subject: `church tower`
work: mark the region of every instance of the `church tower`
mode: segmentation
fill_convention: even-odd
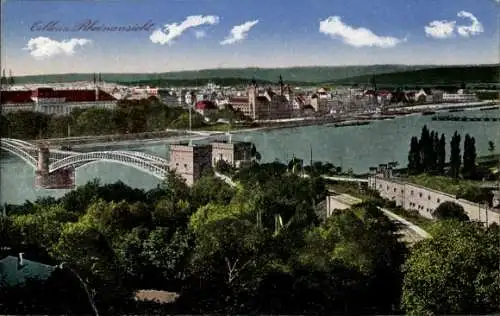
[[[2,87],[7,84],[7,79],[5,73],[5,69],[3,69],[1,78],[0,79],[0,83]]]
[[[257,88],[257,84],[255,79],[252,79],[252,80],[248,88],[248,102],[250,109],[251,114],[252,112],[252,119],[256,119],[257,94],[258,94]]]
[[[9,73],[8,84],[11,85],[11,86],[15,84],[15,82],[12,72],[12,70],[9,70]]]

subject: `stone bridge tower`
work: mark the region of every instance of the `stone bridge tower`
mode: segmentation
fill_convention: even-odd
[[[49,189],[69,189],[74,188],[75,184],[74,178],[75,176],[75,170],[71,167],[60,169],[49,174],[50,156],[50,151],[48,145],[44,144],[40,144],[38,148],[38,156],[37,167],[35,173],[35,185],[42,188]]]
[[[48,174],[49,170],[50,158],[50,153],[49,148],[45,145],[40,145],[38,149],[38,156],[37,171],[43,172]]]
[[[50,152],[48,146],[43,144],[38,146],[38,156],[37,167],[35,173],[35,183],[37,187],[46,187],[50,180],[49,170],[50,158]]]

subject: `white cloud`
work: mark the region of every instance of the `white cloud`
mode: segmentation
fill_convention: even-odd
[[[164,25],[164,29],[158,29],[153,32],[150,36],[150,40],[154,43],[161,44],[161,45],[168,44],[172,44],[174,39],[175,39],[182,35],[183,32],[190,28],[197,27],[203,25],[216,25],[219,21],[219,17],[210,15],[208,16],[197,15],[195,16],[189,16],[183,21],[179,24],[177,23],[173,23]]]
[[[198,40],[199,39],[206,37],[206,32],[203,30],[196,30],[195,32],[195,36]]]
[[[232,44],[243,41],[247,36],[252,27],[254,27],[259,21],[260,20],[256,20],[252,21],[248,21],[240,25],[237,25],[232,28],[229,35],[222,41],[219,43],[222,45]]]
[[[484,29],[482,24],[472,13],[464,11],[459,11],[461,12],[458,12],[457,16],[463,18],[467,18],[471,20],[472,24],[468,26],[458,26],[457,29],[458,34],[459,34],[464,37],[468,37],[480,34],[480,33],[484,32]]]
[[[40,59],[39,60],[59,55],[65,55],[70,56],[75,53],[75,49],[79,46],[83,46],[91,43],[92,41],[88,39],[83,39],[73,38],[68,40],[58,41],[45,37],[37,37],[29,40],[24,50],[29,50],[31,55],[36,59]]]
[[[452,37],[454,34],[454,30],[456,22],[457,21],[447,21],[445,20],[437,21],[438,20],[430,22],[426,27],[425,25],[425,32],[428,37],[436,38],[439,39],[443,39]]]
[[[342,39],[344,43],[355,47],[374,46],[384,48],[393,47],[402,42],[406,41],[406,39],[400,39],[388,36],[378,36],[368,29],[363,27],[357,28],[352,27],[342,22],[340,16],[331,16],[320,22],[319,32],[333,37],[337,37]]]

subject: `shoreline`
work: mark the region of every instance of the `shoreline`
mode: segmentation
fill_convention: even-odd
[[[309,117],[270,122],[263,126],[230,130],[231,135],[239,134],[293,128],[311,126],[333,126],[340,123],[344,126],[357,126],[354,123],[361,121],[366,122],[371,122],[391,119],[397,119],[401,117],[421,115],[426,111],[432,110],[438,112],[445,112],[453,109],[476,110],[481,107],[488,106],[499,106],[499,101],[479,101],[481,102],[457,103],[435,104],[402,108],[396,108],[382,113],[362,113],[336,117],[332,116],[319,118],[315,117]],[[126,134],[94,136],[84,136],[67,139],[53,139],[35,140],[29,141],[34,143],[43,142],[56,142],[50,147],[59,147],[65,145],[69,145],[73,150],[93,148],[131,146],[142,144],[165,144],[192,140],[196,141],[225,136],[228,132],[204,130],[196,130],[189,133],[185,130],[166,129],[165,131],[159,132],[150,132],[138,134]],[[72,142],[83,142],[79,144],[71,145]],[[141,136],[150,136],[150,138],[137,138]],[[405,111],[405,113],[397,113],[397,112]],[[99,138],[105,141],[98,141]]]

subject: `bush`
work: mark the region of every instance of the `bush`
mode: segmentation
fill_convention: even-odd
[[[215,170],[223,174],[231,174],[233,170],[232,166],[226,161],[224,160],[218,160],[215,165]]]
[[[387,201],[385,204],[386,208],[392,209],[396,208],[396,202],[394,201]]]
[[[489,188],[482,188],[475,186],[468,186],[466,187],[462,187],[457,194],[457,198],[460,198],[465,199],[472,202],[479,203],[488,203],[489,206],[493,205],[492,204],[493,199],[494,195]]]

